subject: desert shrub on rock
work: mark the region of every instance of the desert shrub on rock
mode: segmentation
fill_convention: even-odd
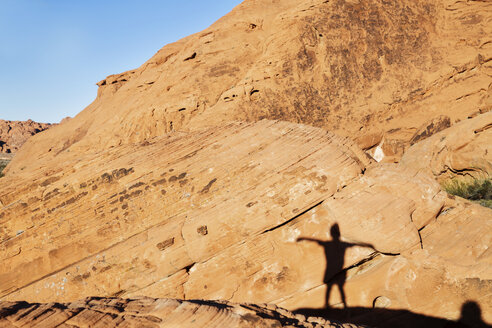
[[[449,180],[443,183],[443,188],[450,194],[464,198],[478,203],[483,206],[487,207],[492,208],[492,182],[490,177],[479,179],[457,179],[457,178]]]

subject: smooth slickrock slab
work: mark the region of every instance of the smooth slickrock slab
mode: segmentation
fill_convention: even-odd
[[[296,292],[307,291],[323,283],[323,279],[331,278],[341,271],[369,257],[375,249],[360,246],[347,249],[337,254],[323,254],[323,248],[316,244],[297,241],[302,236],[329,243],[332,238],[329,231],[333,225],[338,224],[344,242],[372,244],[377,252],[398,254],[420,245],[418,229],[411,217],[412,213],[419,211],[426,214],[424,221],[431,221],[436,217],[444,203],[439,187],[430,177],[415,175],[389,165],[370,170],[361,178],[300,216],[294,219],[286,225],[258,236],[224,251],[205,263],[198,263],[189,270],[189,280],[184,284],[186,297],[201,297],[247,301],[251,300],[276,301]],[[335,265],[333,261],[338,262],[342,256],[342,263]],[[422,189],[428,189],[427,195],[423,193]],[[227,286],[223,286],[222,281],[228,281]]]
[[[14,179],[6,177],[0,189],[0,200],[3,205],[0,215],[1,248],[0,285],[0,298],[37,301],[72,300],[88,295],[109,295],[139,292],[166,279],[173,281],[163,292],[182,298],[180,287],[184,273],[196,262],[205,262],[223,250],[284,223],[344,187],[361,174],[369,160],[348,141],[320,129],[283,122],[262,121],[254,124],[230,124],[221,128],[183,135],[167,136],[147,145],[127,146],[83,158],[70,164],[71,172],[63,173],[65,163],[26,175],[24,180],[19,176]]]
[[[376,304],[392,311],[405,309],[416,314],[458,320],[462,304],[473,299],[483,310],[484,319],[490,321],[491,262],[488,250],[492,233],[490,210],[461,200],[447,198],[433,177],[402,165],[373,163],[348,140],[316,128],[284,122],[262,121],[254,124],[233,124],[192,133],[174,133],[144,144],[124,145],[70,162],[70,156],[60,154],[60,163],[15,177],[5,177],[0,188],[2,241],[0,287],[2,300],[73,301],[87,295],[136,297],[141,295],[185,299],[220,299],[243,303],[277,303],[290,310],[303,309],[316,310],[343,306],[342,289],[348,307],[370,309]],[[449,295],[453,295],[453,302],[442,303]],[[71,171],[64,171],[68,162]]]

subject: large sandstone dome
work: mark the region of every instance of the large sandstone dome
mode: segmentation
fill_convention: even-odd
[[[32,158],[52,158],[66,151],[87,152],[144,140],[175,130],[190,130],[234,120],[278,119],[317,126],[353,138],[364,150],[380,144],[386,155],[399,157],[406,147],[428,134],[491,108],[491,74],[492,43],[491,4],[483,1],[465,1],[400,0],[396,1],[247,0],[206,30],[166,46],[138,69],[109,77],[98,83],[100,87],[97,99],[74,119],[36,138],[26,146],[9,170],[18,170],[22,166],[38,164]]]
[[[29,324],[31,320],[65,320],[83,327],[100,320],[156,320],[162,327],[194,313],[195,327],[203,327],[211,315],[233,326],[256,321],[259,327],[301,327],[330,326],[332,322],[310,316],[382,327],[448,327],[459,319],[470,326],[492,320],[492,210],[444,192],[438,182],[457,175],[488,178],[492,171],[492,116],[491,109],[492,5],[484,1],[381,1],[247,0],[208,29],[167,46],[138,69],[101,80],[97,99],[76,117],[31,138],[16,155],[0,181],[0,302],[0,317],[13,324]],[[244,310],[259,304],[253,314]],[[20,301],[49,303],[31,305]]]

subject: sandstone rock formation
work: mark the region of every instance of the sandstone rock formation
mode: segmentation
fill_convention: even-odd
[[[488,1],[468,1],[402,0],[386,2],[375,0],[354,1],[344,0],[325,1],[321,0],[247,0],[206,30],[166,46],[138,69],[108,77],[101,82],[97,99],[75,118],[33,140],[11,165],[10,170],[17,170],[26,164],[28,158],[54,157],[58,153],[68,150],[85,153],[123,144],[143,141],[170,131],[195,129],[234,120],[254,121],[264,118],[285,120],[318,126],[356,140],[360,148],[367,149],[380,146],[384,155],[394,161],[425,130],[443,116],[449,117],[449,125],[476,113],[491,110],[492,6]]]
[[[1,295],[33,301],[74,300],[84,295],[93,295],[135,292],[170,275],[185,276],[194,262],[208,259],[222,249],[281,224],[342,188],[362,172],[368,159],[350,150],[352,142],[315,128],[278,122],[263,121],[256,124],[234,124],[190,134],[166,136],[144,146],[127,146],[79,159],[75,162],[62,161],[41,171],[3,178],[0,200],[4,207],[1,212],[2,267],[0,275]],[[105,263],[111,256],[127,256],[126,246],[132,248],[147,239],[152,247],[144,246],[149,258],[138,253],[115,266]],[[76,288],[44,288],[51,274],[70,267],[75,271],[63,274],[60,278]],[[145,279],[142,283],[121,275],[121,281],[111,277],[116,271]],[[108,279],[90,285],[81,276]],[[83,273],[80,261],[88,258]],[[153,278],[146,269],[157,270]],[[46,233],[46,243],[37,239]],[[68,173],[64,169],[67,165],[73,169]],[[161,261],[171,251],[168,261]]]
[[[420,171],[425,171],[441,180],[457,175],[470,175],[476,177],[482,177],[492,176],[492,154],[491,150],[492,138],[492,111],[461,122],[452,127],[434,135],[428,139],[418,143],[410,148],[402,158],[401,163],[404,165]]]
[[[24,121],[10,121],[0,120],[0,153],[14,153],[32,136],[51,127],[51,124],[33,122],[32,120]]]
[[[139,69],[111,76],[101,82],[97,99],[79,115],[29,140],[7,168],[0,184],[0,302],[73,302],[88,296],[134,298],[142,295],[156,298],[221,300],[238,303],[272,303],[306,315],[341,316],[353,322],[388,327],[415,327],[421,324],[445,328],[449,321],[465,317],[463,309],[471,304],[485,321],[492,322],[492,210],[443,193],[435,178],[441,179],[448,171],[490,173],[490,102],[492,43],[492,4],[484,1],[395,1],[247,0],[208,29],[165,47]],[[218,304],[146,299],[141,302],[173,307],[181,304],[213,314]],[[31,306],[24,303],[4,303],[7,309]],[[49,305],[32,305],[44,311]],[[61,313],[70,305],[59,305]]]
[[[290,310],[303,309],[317,310],[344,305],[340,294],[334,287],[341,286],[348,307],[371,309],[374,305],[389,309],[406,309],[423,316],[459,319],[462,304],[473,299],[485,310],[484,318],[490,321],[492,298],[492,257],[487,250],[492,241],[491,210],[447,197],[432,177],[394,164],[375,164],[349,140],[316,128],[283,122],[262,121],[253,124],[233,124],[190,133],[176,133],[153,139],[145,144],[127,145],[73,159],[69,154],[59,154],[64,160],[42,169],[4,177],[0,195],[1,239],[0,300],[51,301],[74,301],[87,295],[133,297],[140,295],[186,299],[218,299],[244,303],[275,303]],[[341,232],[341,240],[329,232],[337,224]],[[339,249],[337,241],[352,247]],[[298,238],[309,238],[318,242],[303,241]],[[335,245],[334,253],[325,250]]]
[[[24,302],[10,302],[0,303],[0,327],[18,327],[23,326],[48,328],[53,327],[95,327],[108,328],[112,327],[159,328],[190,328],[213,327],[264,328],[282,327],[297,328],[355,328],[363,326],[348,324],[344,324],[319,318],[311,317],[307,319],[302,314],[295,315],[274,305],[236,304],[225,302],[203,301],[184,301],[169,299],[138,298],[129,300],[114,298],[86,298],[85,300],[68,303],[31,304]]]

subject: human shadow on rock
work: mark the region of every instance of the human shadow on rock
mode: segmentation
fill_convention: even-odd
[[[346,296],[343,288],[346,280],[346,270],[344,270],[344,265],[345,253],[348,248],[356,246],[374,248],[371,244],[363,243],[351,243],[345,242],[340,240],[341,234],[338,224],[334,223],[330,230],[332,240],[328,241],[323,241],[311,238],[298,238],[297,242],[304,241],[314,242],[323,247],[327,263],[324,276],[324,282],[327,286],[327,289],[325,299],[325,307],[328,308],[330,303],[329,302],[330,294],[333,286],[336,285],[339,290],[344,308],[347,308]]]
[[[326,266],[323,280],[327,287],[325,298],[325,308],[318,309],[306,308],[299,309],[293,312],[307,316],[322,317],[329,320],[335,320],[374,327],[388,328],[390,327],[413,328],[422,327],[445,328],[492,328],[492,327],[483,321],[480,307],[475,301],[467,301],[462,307],[460,320],[456,321],[414,313],[404,309],[391,309],[374,307],[370,308],[360,307],[348,307],[344,290],[344,286],[347,278],[347,270],[344,266],[344,261],[346,250],[351,247],[358,246],[374,248],[371,244],[363,243],[350,243],[342,241],[340,230],[338,224],[334,224],[330,229],[332,240],[326,241],[310,238],[297,238],[298,242],[306,241],[310,242],[314,242],[323,247],[326,259]],[[338,287],[341,297],[343,308],[338,308],[330,307],[330,295],[331,291],[335,285]]]

